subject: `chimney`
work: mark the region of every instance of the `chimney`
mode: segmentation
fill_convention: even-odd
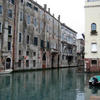
[[[53,13],[53,18],[55,16]]]
[[[47,10],[47,4],[44,4],[44,9]]]
[[[48,8],[48,12],[50,13],[50,8]]]
[[[60,22],[60,15],[58,15],[58,19]]]

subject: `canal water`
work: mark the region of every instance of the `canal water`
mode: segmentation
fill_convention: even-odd
[[[0,100],[89,100],[90,96],[100,96],[100,89],[98,88],[89,88],[88,83],[89,78],[95,74],[77,73],[75,68],[71,69],[64,69],[66,68],[58,70],[57,69],[53,70],[39,71],[28,72],[16,73],[1,75],[0,76]]]

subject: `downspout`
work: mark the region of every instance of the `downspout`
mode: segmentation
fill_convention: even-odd
[[[15,45],[16,39],[15,41],[16,31],[16,17],[17,13],[16,8],[17,10],[16,4],[17,6],[17,0],[15,0],[15,1],[14,5],[15,3],[14,11],[14,31],[13,38],[12,51],[12,68],[14,71],[15,67]]]

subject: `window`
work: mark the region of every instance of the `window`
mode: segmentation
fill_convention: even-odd
[[[36,65],[36,60],[33,60],[33,67],[37,66]]]
[[[33,52],[33,56],[36,56],[36,52]]]
[[[29,60],[26,60],[26,67],[29,67]]]
[[[34,10],[38,12],[38,8],[35,6],[34,5]]]
[[[27,24],[30,24],[30,16],[28,14],[27,19]]]
[[[62,60],[64,60],[64,55],[62,55]]]
[[[21,3],[23,3],[23,0],[21,0]]]
[[[96,30],[96,25],[97,24],[93,23],[91,25],[91,32],[92,34],[96,34],[97,33]]]
[[[41,48],[44,48],[44,40],[41,40]]]
[[[11,50],[11,42],[8,42],[8,50]]]
[[[47,49],[51,48],[50,47],[50,44],[48,40],[47,42]]]
[[[38,38],[36,37],[34,37],[34,45],[37,46],[38,44]]]
[[[14,4],[14,0],[7,0],[10,2],[13,4]]]
[[[8,27],[8,35],[11,35],[11,29],[12,29],[10,25]]]
[[[19,42],[21,42],[21,33],[19,33]]]
[[[34,22],[35,28],[37,25],[37,20],[38,19],[34,18]]]
[[[27,35],[27,44],[29,44],[29,35]]]
[[[0,5],[0,14],[2,14],[2,5]]]
[[[20,12],[20,21],[24,20],[23,19],[23,12]]]
[[[19,50],[19,55],[21,55],[21,50]]]
[[[8,17],[11,18],[12,18],[12,10],[10,8],[8,11]]]
[[[97,52],[97,44],[96,43],[92,43],[91,46],[91,52],[95,52],[93,53]]]
[[[0,22],[0,32],[2,32],[2,24]]]
[[[32,4],[28,2],[27,1],[27,6],[31,8],[32,8]]]
[[[19,60],[18,65],[18,67],[21,67],[21,60]]]
[[[29,51],[26,51],[26,55],[29,56]]]
[[[93,65],[97,65],[97,60],[91,60],[91,64]]]

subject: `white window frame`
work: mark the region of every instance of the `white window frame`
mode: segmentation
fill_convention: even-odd
[[[97,44],[98,43],[95,42],[91,43],[91,51],[92,53],[96,53],[97,51]]]

